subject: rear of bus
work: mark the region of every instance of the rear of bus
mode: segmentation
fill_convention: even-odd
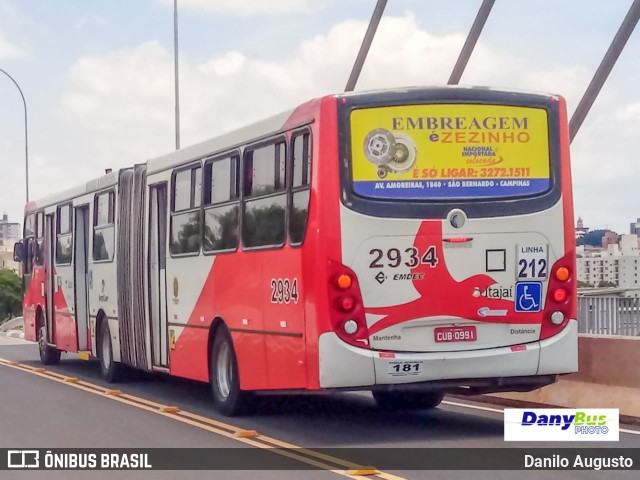
[[[556,375],[577,371],[577,342],[575,256],[567,117],[564,99],[557,96],[496,91],[491,89],[450,87],[342,95],[337,97],[341,189],[340,208],[341,260],[330,301],[343,308],[331,331],[320,335],[320,387],[371,387],[374,393],[424,390],[473,394],[500,391],[528,391],[556,381]]]

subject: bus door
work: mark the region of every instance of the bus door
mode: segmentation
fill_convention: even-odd
[[[89,316],[88,305],[88,252],[89,230],[89,205],[84,205],[75,208],[74,258],[75,294],[75,304],[78,346],[78,351],[84,351],[88,349],[88,320]]]
[[[149,294],[149,310],[152,345],[152,362],[153,366],[168,367],[168,361],[166,282],[166,242],[167,236],[166,232],[167,220],[167,183],[150,186],[149,217],[148,264]]]
[[[53,343],[55,321],[54,294],[58,289],[54,267],[54,260],[55,244],[54,240],[55,230],[55,218],[53,213],[46,216],[45,235],[44,247],[45,253],[45,264],[46,272],[45,285],[47,334],[47,342]]]

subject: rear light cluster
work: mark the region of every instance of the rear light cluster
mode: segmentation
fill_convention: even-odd
[[[331,262],[331,267],[329,271],[329,296],[331,321],[333,329],[342,340],[352,345],[363,348],[369,348],[369,337],[362,298],[356,275],[351,269],[338,263]]]
[[[552,268],[548,286],[546,309],[547,321],[543,323],[541,335],[541,339],[550,337],[562,330],[570,318],[575,318],[576,314],[576,286],[573,269],[573,251],[570,255],[566,255],[555,263]]]
[[[552,292],[552,298],[555,303],[562,304],[566,302],[568,297],[568,293],[565,285],[571,278],[571,273],[568,267],[564,266],[555,266],[552,273],[553,277],[562,286],[553,285]],[[551,315],[551,321],[555,324],[562,324],[564,321],[564,313],[561,311],[554,311]],[[556,282],[551,282],[550,286]]]

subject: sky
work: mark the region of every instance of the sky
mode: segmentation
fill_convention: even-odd
[[[173,0],[0,0],[0,68],[10,74],[20,86],[27,101],[30,195],[33,200],[101,176],[106,168],[124,168],[175,149],[174,104]],[[178,0],[181,146],[188,146],[291,108],[310,99],[343,90],[377,0]],[[631,4],[632,0],[497,0],[460,83],[562,94],[567,100],[571,116]],[[640,214],[640,61],[640,30],[632,36],[573,143],[572,158],[575,212],[589,228],[609,228],[623,234]],[[482,0],[390,0],[355,90],[406,86],[445,85]],[[0,213],[6,212],[13,221],[21,221],[25,197],[24,107],[16,86],[0,72]]]

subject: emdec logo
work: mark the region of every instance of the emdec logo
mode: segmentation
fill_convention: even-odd
[[[619,441],[619,409],[505,409],[504,441]]]

